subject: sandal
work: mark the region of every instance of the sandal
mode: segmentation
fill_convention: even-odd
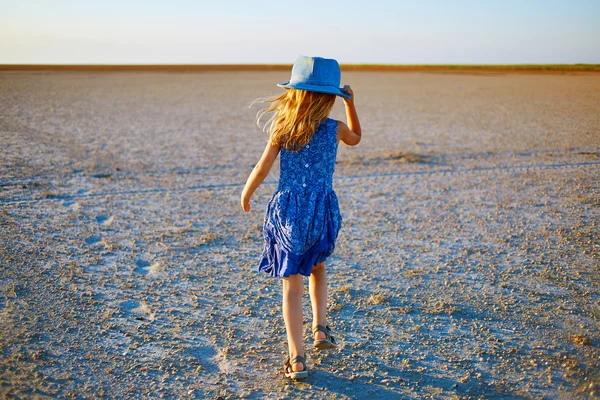
[[[284,363],[285,373],[285,377],[292,379],[304,379],[308,377],[308,371],[305,362],[305,357],[301,356],[297,356],[292,360],[288,357]],[[295,372],[293,371],[292,366],[295,363],[301,363],[303,366],[303,370]]]
[[[313,346],[320,350],[335,348],[337,347],[334,339],[331,335],[331,329],[327,324],[324,328],[322,325],[318,325],[312,328],[313,335],[319,331],[325,333],[325,339],[315,340],[314,339]]]

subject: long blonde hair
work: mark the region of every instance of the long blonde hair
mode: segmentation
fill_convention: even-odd
[[[336,99],[336,95],[295,89],[288,89],[279,96],[263,100],[271,104],[266,108],[257,113],[257,123],[259,123],[262,116],[267,113],[274,112],[273,116],[267,122],[264,128],[269,134],[269,142],[273,145],[281,146],[287,150],[297,151],[309,142],[319,124],[328,117]]]

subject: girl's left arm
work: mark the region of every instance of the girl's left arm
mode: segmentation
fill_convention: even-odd
[[[263,181],[268,175],[272,166],[280,151],[280,146],[272,145],[269,141],[260,159],[254,168],[247,181],[241,195],[241,203],[242,209],[246,212],[250,211],[250,198]]]

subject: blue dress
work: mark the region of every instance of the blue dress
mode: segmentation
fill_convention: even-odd
[[[280,157],[280,176],[278,188],[268,204],[264,221],[264,233],[265,245],[258,269],[275,277],[287,277],[294,274],[309,276],[313,266],[325,260],[334,250],[335,244],[342,222],[337,197],[332,187],[332,183],[337,151],[337,121],[328,118],[319,125],[309,143],[296,152],[281,148]]]

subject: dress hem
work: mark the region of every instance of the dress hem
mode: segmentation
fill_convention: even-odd
[[[304,276],[310,276],[314,266],[326,260],[334,251],[338,231],[334,227],[332,221],[328,221],[327,231],[322,239],[307,251],[301,254],[295,254],[288,251],[276,241],[274,235],[265,228],[265,246],[262,257],[259,263],[258,271],[266,273],[273,277],[286,278],[291,275],[300,274]]]

